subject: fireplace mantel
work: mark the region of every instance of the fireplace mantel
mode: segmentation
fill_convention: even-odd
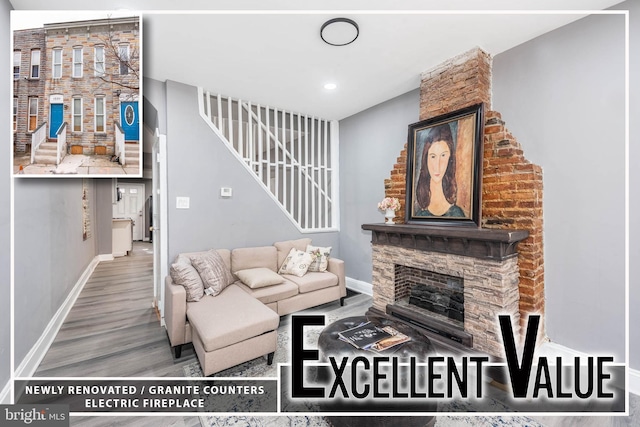
[[[490,259],[500,261],[517,256],[517,244],[529,236],[529,232],[525,230],[505,230],[468,227],[397,224],[390,225],[384,224],[363,224],[361,228],[372,232],[372,244],[397,246],[407,248],[466,256],[484,259]]]

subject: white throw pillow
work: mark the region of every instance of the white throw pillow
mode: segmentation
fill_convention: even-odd
[[[307,272],[311,263],[315,260],[315,256],[312,254],[292,248],[286,258],[278,273],[281,274],[291,274],[300,277],[304,276]]]
[[[246,285],[253,289],[279,284],[284,282],[284,278],[269,268],[263,267],[255,268],[246,269],[235,272],[235,275]]]
[[[316,258],[309,267],[308,271],[313,272],[326,272],[328,265],[328,261],[332,247],[320,247],[309,245],[306,246],[306,252],[313,254]]]

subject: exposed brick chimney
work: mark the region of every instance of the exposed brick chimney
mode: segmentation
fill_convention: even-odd
[[[542,199],[543,193],[542,168],[525,159],[521,146],[506,128],[499,112],[491,111],[491,74],[492,60],[490,55],[477,48],[446,61],[422,74],[420,101],[420,120],[432,118],[483,102],[485,115],[482,193],[482,228],[521,229],[529,231],[530,236],[519,244],[519,306],[522,325],[526,322],[528,314],[544,314],[544,290],[543,213]],[[403,222],[405,214],[407,145],[405,145],[392,171],[389,179],[385,180],[385,197],[399,197],[402,207],[397,213],[396,222]],[[541,328],[540,336],[546,335]]]

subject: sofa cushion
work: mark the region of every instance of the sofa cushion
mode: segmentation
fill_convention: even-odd
[[[206,296],[199,302],[189,303],[187,309],[187,316],[191,325],[195,329],[207,353],[257,336],[276,329],[279,324],[279,316],[272,310],[233,284],[226,288],[216,297]]]
[[[220,254],[216,250],[211,250],[200,254],[190,256],[191,262],[201,277],[205,288],[210,288],[211,295],[216,296],[225,288],[234,281],[233,277]]]
[[[306,274],[311,264],[315,259],[315,255],[293,248],[292,249],[277,273],[282,274],[289,274],[301,277]]]
[[[277,251],[275,247],[271,246],[266,246],[264,247],[240,248],[234,249],[231,253],[231,262],[232,272],[253,268],[265,267],[277,273]]]
[[[253,289],[274,285],[284,282],[284,278],[270,269],[263,267],[254,268],[237,271],[234,273],[244,284]]]
[[[191,264],[184,260],[181,260],[179,256],[175,263],[170,266],[170,275],[174,284],[184,286],[186,293],[186,299],[188,302],[199,301],[204,295],[204,287],[200,276],[196,270]]]
[[[287,241],[277,242],[273,245],[277,250],[277,267],[275,271],[279,270],[293,247],[298,250],[305,251],[307,245],[311,244],[312,239],[308,238],[301,238],[303,239],[291,240]]]
[[[299,292],[297,285],[285,279],[283,283],[261,288],[252,289],[241,282],[236,282],[235,284],[246,292],[251,296],[264,304],[269,304],[275,302],[297,295]]]
[[[306,293],[338,285],[338,278],[335,274],[328,272],[308,272],[305,276],[299,277],[292,275],[285,275],[284,277],[297,285],[300,293]]]
[[[307,245],[306,252],[313,254],[316,257],[309,267],[308,271],[313,272],[323,272],[327,270],[328,265],[328,261],[332,247],[322,247]]]

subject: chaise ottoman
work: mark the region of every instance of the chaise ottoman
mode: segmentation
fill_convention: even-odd
[[[236,285],[231,284],[215,297],[206,296],[196,303],[187,303],[187,317],[191,325],[193,334],[192,339],[195,350],[205,377],[228,368],[267,354],[267,363],[271,365],[277,342],[277,330],[279,323],[279,315]]]

